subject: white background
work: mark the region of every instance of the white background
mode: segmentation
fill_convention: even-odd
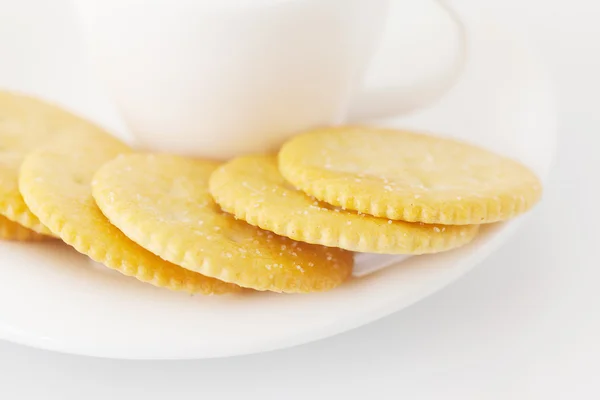
[[[339,398],[474,399],[600,399],[600,289],[600,265],[595,251],[600,240],[600,174],[600,104],[600,6],[595,0],[470,0],[492,12],[529,38],[547,61],[559,85],[561,129],[559,156],[545,199],[518,234],[508,244],[459,282],[410,308],[378,322],[330,339],[279,352],[228,359],[176,362],[124,362],[54,354],[0,341],[0,399],[65,399],[188,398],[335,399]],[[0,0],[0,16],[10,15],[11,23],[23,23],[23,12],[12,11],[18,0]],[[34,22],[41,12],[33,8],[27,10]],[[57,29],[61,29],[59,15],[50,14],[45,17],[57,18]],[[20,51],[17,40],[13,50]]]

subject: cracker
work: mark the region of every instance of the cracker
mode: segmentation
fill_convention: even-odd
[[[43,235],[26,228],[17,223],[10,220],[0,215],[0,240],[25,241],[37,241],[51,239],[49,236]]]
[[[339,209],[310,197],[288,184],[278,170],[276,157],[259,155],[238,158],[218,168],[210,178],[210,192],[222,209],[251,224],[298,241],[346,249],[350,251],[389,254],[423,254],[440,252],[456,248],[468,243],[477,235],[478,225],[453,226],[431,225],[391,220]]]
[[[510,219],[525,212],[535,205],[541,197],[542,186],[539,180],[528,168],[513,160],[460,141],[404,131],[362,127],[321,128],[298,136],[285,143],[279,155],[279,167],[283,176],[296,187],[320,200],[339,207],[389,219],[438,224],[460,225],[488,223]]]
[[[129,152],[129,148],[108,134],[89,133],[71,138],[63,138],[39,149],[27,156],[22,165],[19,183],[24,199],[29,207],[49,229],[78,251],[98,262],[125,275],[134,277],[143,282],[168,289],[207,294],[230,292],[240,289],[232,285],[191,272],[163,260],[134,243],[108,221],[96,205],[91,192],[91,180],[96,170],[104,163],[122,153]]]
[[[26,154],[42,144],[62,135],[79,135],[86,132],[97,132],[101,129],[89,122],[47,102],[23,95],[0,91],[0,214],[15,222],[36,232],[48,235],[52,234],[27,207],[18,189],[18,175],[20,166]]]
[[[190,270],[256,290],[295,293],[303,293],[329,290],[341,284],[351,273],[353,262],[352,252],[296,242],[260,229],[238,220],[221,210],[213,200],[208,190],[209,177],[219,164],[211,162],[166,155],[124,155],[101,167],[94,179],[93,194],[98,204],[106,216],[133,240],[163,258]]]

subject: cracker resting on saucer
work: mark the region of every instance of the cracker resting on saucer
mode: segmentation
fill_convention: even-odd
[[[324,291],[337,287],[350,276],[353,265],[353,254],[343,250],[297,242],[250,225],[221,210],[210,195],[208,188],[209,177],[219,165],[218,163],[166,155],[123,155],[104,165],[94,177],[93,193],[98,205],[109,219],[134,241],[161,257],[187,269],[255,290],[294,293],[302,293]]]
[[[253,225],[296,240],[360,252],[391,254],[423,254],[440,252],[459,247],[468,243],[477,235],[479,225],[452,226],[432,225],[392,220],[340,209],[314,199],[287,183],[279,172],[275,156],[256,155],[237,158],[218,168],[210,178],[210,190],[217,203],[225,210]]]
[[[192,272],[163,260],[144,249],[129,239],[105,217],[97,206],[92,196],[91,182],[94,174],[101,165],[122,153],[131,152],[128,147],[107,133],[89,132],[84,135],[63,138],[36,150],[26,157],[21,169],[19,185],[25,201],[34,214],[38,216],[41,222],[66,243],[98,262],[123,274],[158,287],[191,293],[216,294],[238,291],[239,287]]]
[[[285,143],[279,155],[279,167],[283,176],[296,187],[319,200],[339,207],[389,219],[436,224],[458,225],[481,224],[506,220],[526,212],[538,202],[542,193],[542,184],[536,175],[521,163],[467,143],[455,140],[406,131],[366,127],[338,127],[318,129],[295,137]]]

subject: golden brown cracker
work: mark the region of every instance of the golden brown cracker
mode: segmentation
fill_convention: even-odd
[[[205,294],[222,293],[240,290],[236,286],[192,272],[163,260],[131,241],[105,217],[97,206],[92,196],[91,183],[93,175],[101,165],[120,154],[130,152],[129,148],[118,140],[105,133],[89,133],[71,138],[63,138],[36,150],[27,156],[22,165],[19,183],[25,201],[30,208],[51,231],[77,250],[105,266],[153,285],[170,289]]]
[[[518,162],[475,146],[454,140],[406,131],[363,127],[339,127],[318,129],[298,136],[285,143],[279,155],[279,167],[283,176],[296,187],[320,200],[339,207],[389,219],[437,224],[460,225],[487,223],[506,220],[525,212],[535,205],[541,197],[542,185],[533,172]]]
[[[24,158],[28,153],[37,147],[59,136],[75,136],[89,132],[100,132],[101,128],[63,109],[48,102],[25,95],[0,91],[0,214],[15,222],[36,232],[48,235],[52,234],[27,207],[18,189],[18,179],[19,169]]]
[[[254,227],[222,211],[209,194],[208,187],[209,177],[219,164],[212,162],[165,155],[125,155],[105,164],[94,177],[93,194],[99,206],[107,217],[134,241],[165,259],[190,270],[253,289],[279,292],[302,293],[329,290],[339,285],[350,275],[353,264],[352,254],[343,250],[297,242]]]
[[[278,170],[276,157],[259,155],[238,158],[218,168],[210,178],[210,192],[221,207],[241,219],[261,228],[296,240],[359,252],[391,254],[422,254],[439,252],[459,247],[469,242],[477,235],[478,225],[451,226],[433,225],[391,220],[339,209],[319,201],[292,187],[284,179]]]

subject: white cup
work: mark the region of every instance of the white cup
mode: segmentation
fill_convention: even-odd
[[[73,0],[78,15],[87,54],[92,65],[137,141],[137,145],[143,149],[219,159],[227,159],[241,154],[274,151],[290,136],[309,128],[343,123],[352,108],[362,117],[378,117],[407,111],[407,97],[419,92],[431,92],[427,99],[437,96],[454,81],[465,57],[460,57],[441,81],[422,89],[408,90],[391,85],[384,93],[368,93],[361,99],[357,98],[366,71],[384,27],[390,0]]]

